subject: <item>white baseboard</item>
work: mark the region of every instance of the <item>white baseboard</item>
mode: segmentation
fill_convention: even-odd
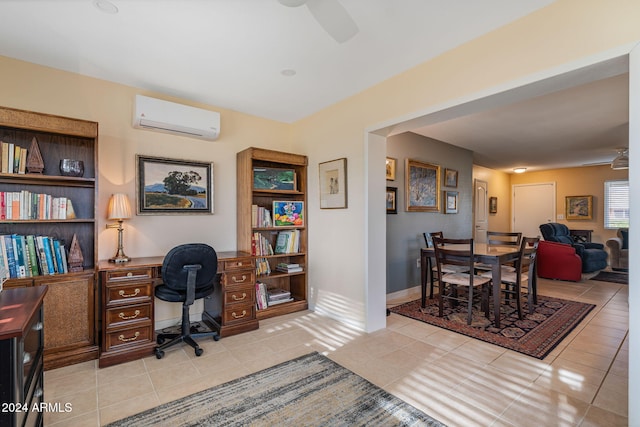
[[[390,293],[386,295],[386,299],[387,303],[399,300],[403,300],[414,299],[421,297],[421,286],[420,285]]]

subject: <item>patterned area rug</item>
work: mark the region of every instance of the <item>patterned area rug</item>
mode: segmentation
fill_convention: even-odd
[[[438,302],[437,298],[427,300],[426,309],[421,309],[419,300],[412,301],[389,309],[392,312],[459,333],[540,359],[544,358],[593,309],[595,305],[571,301],[539,295],[533,314],[529,314],[527,302],[523,302],[523,320],[519,320],[514,302],[510,305],[503,305],[501,312],[501,329],[493,327],[493,322],[485,317],[483,312],[474,310],[472,325],[467,325],[466,305],[461,304],[452,309],[445,303],[444,317],[438,317]]]
[[[628,273],[620,272],[600,271],[597,275],[590,279],[591,280],[610,282],[618,284],[624,284],[628,285],[629,277]]]
[[[178,426],[328,426],[424,426],[447,427],[443,424],[357,375],[318,353],[312,353],[253,374],[157,407],[110,424],[107,427]]]

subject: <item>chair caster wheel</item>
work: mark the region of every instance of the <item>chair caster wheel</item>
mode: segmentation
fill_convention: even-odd
[[[204,351],[200,348],[196,348],[195,351],[195,355],[199,357],[200,356],[202,355]]]
[[[158,337],[156,340],[156,341],[158,345],[162,345],[164,343],[165,339],[161,337]]]
[[[214,335],[213,338],[214,341],[218,341],[220,340],[220,336],[218,335]]]
[[[156,350],[155,353],[157,359],[161,359],[163,358],[165,353],[163,352],[165,351],[160,350]]]

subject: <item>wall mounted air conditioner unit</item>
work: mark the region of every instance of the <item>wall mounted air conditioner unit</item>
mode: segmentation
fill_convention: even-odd
[[[133,121],[133,127],[175,134],[207,140],[214,140],[218,138],[220,130],[220,113],[144,96],[136,94]]]

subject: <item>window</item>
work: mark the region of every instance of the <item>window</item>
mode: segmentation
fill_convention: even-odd
[[[606,229],[629,228],[629,184],[627,180],[617,180],[615,181],[605,181],[604,204],[604,226]]]

